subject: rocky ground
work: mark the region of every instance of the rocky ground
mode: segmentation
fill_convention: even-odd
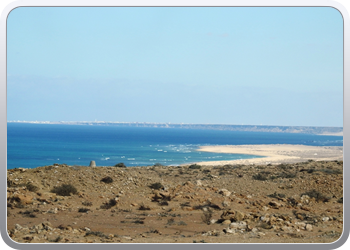
[[[284,243],[298,242],[299,243],[334,242],[341,236],[343,225],[343,161],[313,161],[300,163],[272,165],[179,166],[125,167],[90,167],[59,165],[40,167],[33,169],[18,168],[7,171],[7,220],[8,234],[15,242],[30,243],[55,242],[60,243],[92,243],[97,242],[146,243]]]

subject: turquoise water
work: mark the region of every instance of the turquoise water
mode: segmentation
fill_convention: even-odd
[[[57,163],[62,164],[88,166],[91,160],[95,160],[98,166],[112,166],[122,161],[126,166],[146,166],[158,163],[165,165],[176,165],[204,161],[230,160],[254,158],[258,156],[235,154],[224,154],[195,151],[199,146],[208,145],[232,145],[255,144],[298,144],[318,146],[343,146],[343,136],[323,136],[304,134],[230,131],[218,130],[184,129],[106,126],[35,124],[8,123],[7,130],[7,169],[22,167],[27,168],[50,165]]]

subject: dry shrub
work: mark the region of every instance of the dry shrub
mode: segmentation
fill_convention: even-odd
[[[314,199],[318,202],[328,202],[330,199],[330,197],[327,197],[323,194],[319,192],[314,189],[314,190],[309,191],[305,193],[301,194],[301,196],[306,195],[307,195],[311,198],[316,198]]]
[[[201,217],[202,221],[207,224],[209,225],[212,222],[210,222],[212,218],[213,213],[212,210],[208,209],[204,211],[203,212],[203,213]]]
[[[143,202],[138,209],[141,210],[151,210],[149,206],[146,206]]]
[[[35,192],[39,190],[39,188],[31,183],[27,183],[26,186],[27,190],[31,192]]]
[[[108,184],[113,182],[113,179],[110,177],[105,177],[101,179],[101,182],[108,183]]]
[[[149,187],[156,190],[163,189],[164,187],[161,183],[157,182],[158,183],[154,183],[150,185],[149,186]]]
[[[76,194],[77,192],[77,190],[73,185],[69,184],[62,184],[62,185],[58,187],[54,187],[51,191],[52,193],[56,193],[57,195],[64,196],[70,196],[72,194]]]

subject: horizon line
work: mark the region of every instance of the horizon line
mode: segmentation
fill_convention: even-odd
[[[169,124],[176,125],[218,125],[239,126],[266,126],[287,127],[314,127],[343,128],[343,126],[335,126],[313,125],[273,125],[259,124],[261,125],[253,124],[238,124],[216,123],[186,123],[180,122],[182,123],[166,122],[136,122],[114,121],[96,121],[98,120],[92,121],[38,121],[14,120],[10,120],[12,121],[7,121],[7,123],[26,123],[43,124],[47,124],[68,123],[96,123],[96,124],[101,123],[105,123],[126,124],[158,124],[171,125]]]

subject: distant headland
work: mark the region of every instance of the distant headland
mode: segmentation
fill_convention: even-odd
[[[173,128],[192,129],[201,129],[224,130],[239,131],[262,132],[289,133],[302,133],[309,134],[326,135],[343,136],[343,127],[332,127],[310,126],[287,126],[265,125],[240,125],[218,124],[202,124],[180,123],[164,123],[142,122],[122,122],[100,121],[22,121],[16,120],[18,121],[8,121],[8,123],[19,123],[42,124],[52,124],[75,125],[117,126],[144,127]]]

